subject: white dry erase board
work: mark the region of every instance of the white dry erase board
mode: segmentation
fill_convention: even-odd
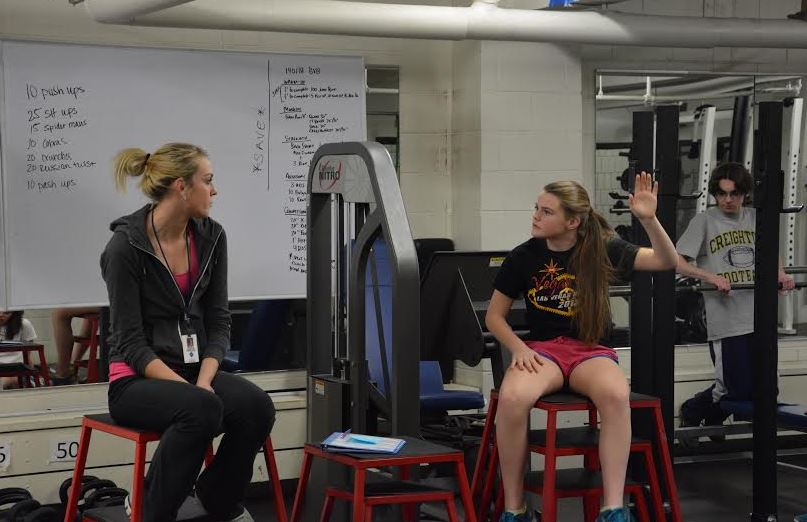
[[[361,57],[285,55],[107,47],[5,41],[0,44],[2,70],[2,122],[0,140],[2,159],[2,253],[5,285],[0,285],[0,303],[15,309],[105,303],[107,298],[99,267],[99,256],[110,235],[109,222],[147,202],[133,179],[126,194],[116,193],[111,160],[119,149],[135,146],[151,152],[164,142],[181,141],[197,144],[209,151],[218,192],[211,215],[226,228],[229,250],[229,291],[231,300],[305,296],[305,220],[308,161],[321,143],[364,140],[365,134],[364,66]]]

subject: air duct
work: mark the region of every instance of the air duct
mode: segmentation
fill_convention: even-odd
[[[807,48],[807,25],[797,20],[771,20],[638,15],[606,11],[545,10],[502,9],[490,1],[477,1],[469,7],[452,7],[314,0],[85,0],[88,11],[99,22],[147,26],[284,32],[318,34],[449,40],[487,40],[697,48],[728,47]]]

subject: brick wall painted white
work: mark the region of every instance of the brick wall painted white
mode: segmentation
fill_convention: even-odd
[[[576,48],[549,44],[493,42],[483,42],[481,62],[481,172],[480,199],[481,240],[478,249],[508,249],[528,238],[532,204],[542,185],[557,179],[582,179],[582,107],[580,58]]]
[[[451,76],[452,80],[451,126],[451,218],[453,238],[458,249],[468,250],[478,248],[481,242],[480,211],[481,139],[482,135],[481,118],[481,42],[472,41],[454,42],[453,48]]]

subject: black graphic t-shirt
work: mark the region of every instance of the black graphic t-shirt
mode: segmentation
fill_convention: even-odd
[[[530,331],[530,340],[541,341],[563,336],[578,338],[572,321],[576,302],[575,274],[570,273],[568,265],[575,248],[562,252],[557,252],[549,250],[544,239],[532,238],[513,249],[508,255],[497,274],[494,284],[495,289],[513,299],[524,296],[526,307],[526,318]],[[608,240],[607,249],[610,260],[618,279],[623,280],[630,279],[638,247],[617,237]]]

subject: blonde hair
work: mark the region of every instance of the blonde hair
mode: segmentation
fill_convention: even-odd
[[[607,241],[613,234],[613,230],[605,219],[593,209],[588,193],[583,186],[574,181],[558,181],[545,186],[544,191],[557,197],[568,220],[574,217],[580,218],[580,224],[577,230],[578,237],[577,246],[570,260],[570,271],[575,274],[576,288],[576,312],[573,319],[577,327],[579,339],[588,344],[595,344],[603,337],[610,322],[610,308],[609,285],[614,273],[606,248]]]
[[[140,190],[153,201],[158,202],[164,197],[170,186],[176,179],[181,178],[188,184],[192,184],[192,178],[198,169],[200,159],[209,157],[207,152],[200,147],[186,143],[167,143],[158,148],[154,153],[150,154],[139,148],[129,148],[121,150],[114,158],[114,172],[117,189],[122,192],[126,191],[126,176],[137,177],[142,176],[140,183]]]

